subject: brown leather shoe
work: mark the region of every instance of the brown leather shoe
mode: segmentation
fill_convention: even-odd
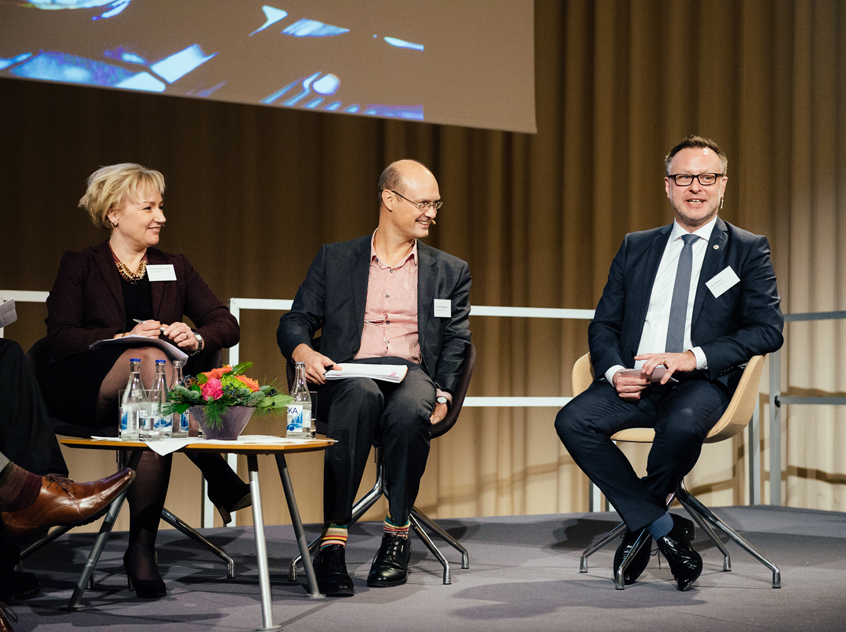
[[[109,505],[133,480],[135,472],[128,468],[110,477],[87,483],[76,483],[66,478],[56,475],[43,476],[40,492],[34,504],[20,511],[0,513],[3,523],[8,534],[13,537],[24,535],[42,528],[64,525],[78,526],[94,521],[108,510]]]

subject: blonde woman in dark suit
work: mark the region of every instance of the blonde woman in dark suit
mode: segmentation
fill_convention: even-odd
[[[52,361],[38,376],[51,414],[65,421],[95,428],[117,428],[118,392],[128,382],[130,358],[141,358],[142,380],[147,388],[152,387],[155,359],[169,360],[161,349],[138,342],[132,346],[89,350],[91,342],[134,335],[151,338],[163,337],[192,356],[185,370],[189,375],[200,353],[235,345],[241,336],[237,321],[221,303],[184,256],[168,254],[156,248],[166,220],[163,211],[164,178],[159,172],[129,163],[102,167],[88,178],[88,188],[80,203],[97,226],[110,231],[109,240],[78,252],[65,252],[48,301],[47,329]],[[130,581],[139,597],[161,597],[167,590],[158,572],[155,557],[155,540],[169,480],[172,458],[145,451],[138,466],[136,482],[129,491],[130,519],[129,545],[124,560]],[[231,521],[230,512],[250,505],[249,486],[238,477],[219,455],[190,455],[209,482],[209,495],[225,522]],[[191,319],[196,330],[183,323],[183,315]],[[161,282],[149,272],[164,273]]]

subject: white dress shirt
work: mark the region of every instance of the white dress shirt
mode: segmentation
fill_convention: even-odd
[[[658,268],[649,302],[647,313],[639,345],[637,351],[637,355],[648,353],[661,353],[665,351],[672,298],[679,258],[685,243],[680,237],[689,233],[675,221]],[[692,244],[692,267],[684,333],[683,351],[691,350],[696,358],[696,368],[702,370],[708,369],[707,358],[700,347],[694,347],[691,340],[691,326],[694,303],[703,261],[716,220],[716,216],[711,221],[692,233],[700,238]],[[606,380],[613,385],[613,374],[627,367],[616,365],[608,369],[605,374]],[[636,361],[634,368],[639,369],[645,362]]]

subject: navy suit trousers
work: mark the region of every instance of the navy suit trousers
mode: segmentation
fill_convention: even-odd
[[[727,408],[731,397],[721,383],[692,379],[664,386],[652,385],[642,391],[640,400],[632,402],[621,399],[613,386],[603,380],[594,381],[588,389],[569,402],[556,416],[555,426],[559,436],[576,463],[601,490],[621,516],[631,531],[642,529],[665,513],[669,496],[697,461],[705,438]],[[610,438],[617,431],[637,427],[654,428],[656,435],[648,457],[646,477],[639,477],[623,453]]]

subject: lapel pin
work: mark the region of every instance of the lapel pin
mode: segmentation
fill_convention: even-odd
[[[719,245],[715,244],[713,247],[714,250],[718,250],[719,249]]]

